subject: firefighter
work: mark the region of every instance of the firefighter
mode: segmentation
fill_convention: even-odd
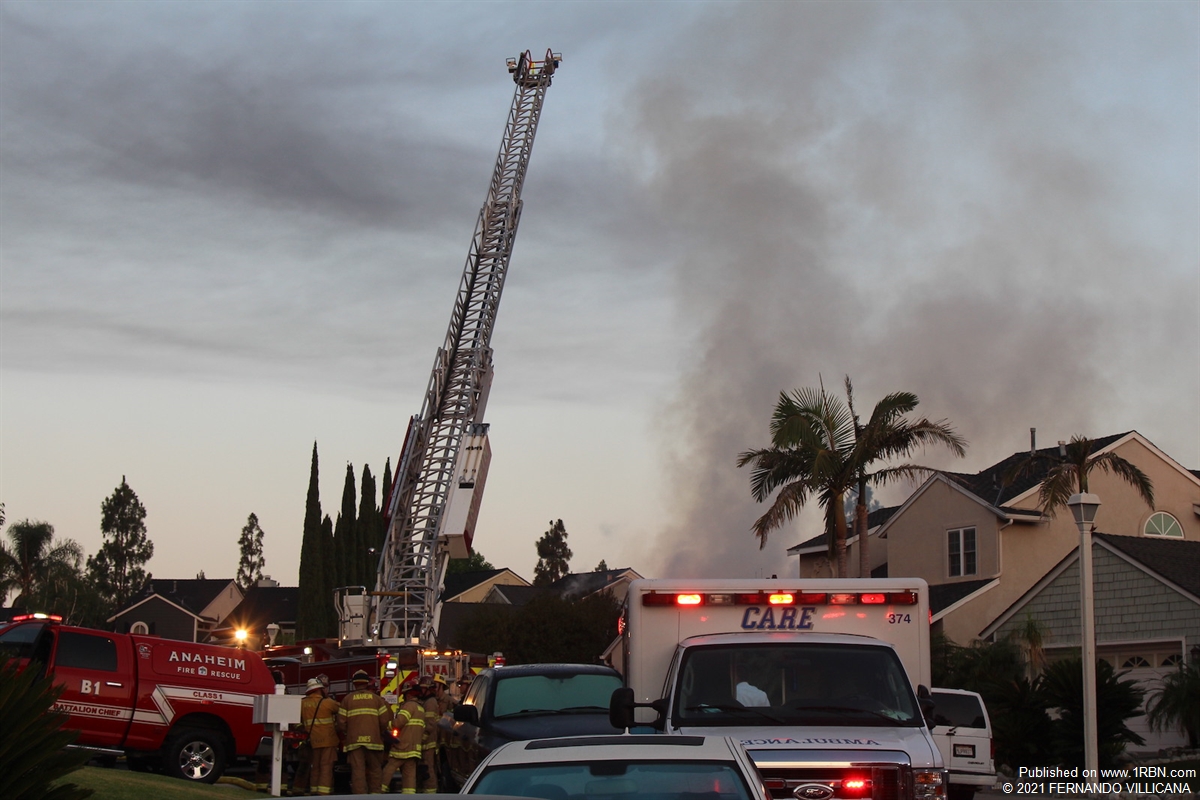
[[[303,749],[309,752],[301,757],[308,760],[307,768],[302,777],[298,771],[297,785],[293,785],[293,790],[309,790],[316,795],[329,795],[333,786],[333,766],[336,759],[338,740],[336,721],[341,704],[326,695],[324,684],[316,677],[307,682],[306,695],[301,705],[301,728],[306,734],[306,745]]]
[[[437,752],[440,711],[433,677],[426,675],[420,679],[420,685],[425,723],[422,760],[425,768],[421,774],[421,792],[426,793],[436,793],[438,789]]]
[[[401,794],[416,794],[418,767],[422,760],[425,723],[424,710],[419,701],[420,688],[415,676],[410,676],[402,685],[403,702],[399,707],[392,724],[394,733],[387,763],[383,767],[381,778],[381,790],[387,792],[397,768],[401,773]]]
[[[388,740],[392,711],[387,702],[370,687],[370,677],[364,670],[358,670],[352,677],[353,690],[343,698],[338,714],[336,727],[343,740],[343,746],[351,771],[352,792],[356,794],[379,793],[384,753],[384,742]]]

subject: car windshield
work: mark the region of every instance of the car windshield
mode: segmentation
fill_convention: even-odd
[[[623,686],[619,676],[611,674],[565,674],[560,676],[534,675],[506,676],[498,679],[496,686],[493,715],[497,718],[525,713],[546,712],[554,713],[576,711],[592,711],[606,714],[613,691]]]
[[[471,794],[496,794],[552,800],[703,800],[750,800],[749,791],[736,765],[730,762],[612,760],[589,763],[557,763],[487,768],[471,789]]]
[[[924,723],[906,674],[894,650],[880,646],[791,642],[754,645],[695,647],[685,653],[673,703],[673,720],[676,727],[695,726],[806,725],[849,726],[920,726]]]

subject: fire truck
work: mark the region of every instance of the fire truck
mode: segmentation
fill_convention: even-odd
[[[439,647],[437,634],[445,574],[450,558],[468,558],[491,455],[484,414],[493,374],[491,336],[521,214],[521,193],[547,89],[561,61],[561,55],[548,50],[540,61],[528,51],[506,62],[516,87],[486,198],[479,215],[444,342],[437,352],[420,414],[411,417],[397,465],[395,482],[385,507],[388,529],[373,590],[363,586],[338,588],[334,597],[339,619],[339,638],[268,649],[268,662],[293,692],[302,692],[307,679],[325,674],[335,695],[350,689],[350,677],[360,668],[377,677],[381,693],[392,696],[408,674],[443,674],[449,683],[489,665],[488,658]]]

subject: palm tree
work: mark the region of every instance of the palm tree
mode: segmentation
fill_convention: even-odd
[[[944,444],[958,457],[965,455],[965,442],[944,420],[936,422],[925,419],[910,421],[904,417],[919,405],[918,397],[909,391],[890,394],[877,403],[867,424],[863,426],[854,407],[852,384],[848,375],[845,379],[847,405],[852,415],[855,431],[855,462],[857,466],[857,499],[855,509],[855,531],[859,542],[860,576],[867,577],[870,573],[868,530],[867,486],[871,483],[881,485],[887,481],[902,477],[914,477],[929,471],[919,466],[890,474],[888,469],[881,470],[873,475],[867,470],[874,461],[906,457],[919,447],[923,448],[931,444]]]
[[[1189,747],[1193,749],[1200,747],[1200,660],[1194,659],[1189,663],[1179,665],[1176,671],[1165,676],[1162,680],[1160,688],[1151,693],[1147,709],[1147,720],[1153,728],[1160,731],[1176,727],[1182,728],[1189,741]]]
[[[7,532],[11,547],[0,544],[0,575],[4,576],[5,589],[15,588],[20,591],[13,605],[28,604],[36,596],[62,588],[78,575],[83,552],[79,544],[69,539],[53,542],[54,528],[48,522],[26,520],[10,525]]]
[[[930,468],[907,463],[869,471],[874,462],[904,456],[919,446],[934,442],[945,444],[960,456],[964,451],[964,443],[945,422],[909,421],[903,417],[920,402],[913,393],[901,392],[888,395],[877,403],[867,424],[862,424],[854,410],[852,384],[847,376],[845,383],[847,402],[828,394],[822,385],[819,389],[807,388],[781,394],[771,420],[772,447],[740,453],[737,466],[752,464],[751,491],[756,501],[763,502],[779,489],[773,504],[752,526],[763,547],[770,532],[792,518],[814,497],[823,509],[831,559],[835,560],[838,576],[846,576],[846,542],[847,522],[843,509],[845,494],[857,487],[860,549],[865,546],[866,485],[882,486],[893,480],[919,478],[930,472]],[[870,573],[865,559],[861,562],[864,573]]]
[[[1015,464],[1004,477],[1005,486],[1020,478],[1046,470],[1039,489],[1039,506],[1043,514],[1049,514],[1066,505],[1069,498],[1076,493],[1088,493],[1088,475],[1095,469],[1116,475],[1135,489],[1150,507],[1154,506],[1153,486],[1149,477],[1136,466],[1113,452],[1092,453],[1096,445],[1091,439],[1076,435],[1066,445],[1061,447],[1057,456],[1033,453]]]

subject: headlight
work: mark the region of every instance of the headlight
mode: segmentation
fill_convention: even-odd
[[[940,800],[946,796],[946,773],[942,770],[915,770],[913,774],[914,778],[914,797],[918,800]]]

